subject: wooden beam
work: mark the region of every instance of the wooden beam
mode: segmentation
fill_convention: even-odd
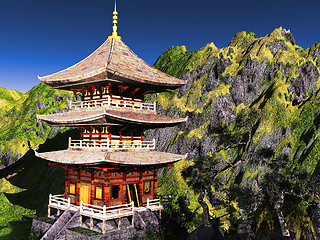
[[[77,176],[76,189],[77,187],[76,192],[76,205],[79,205],[80,203],[80,173],[81,169],[79,166],[77,169],[77,174],[78,172]]]
[[[66,199],[68,198],[68,194],[69,190],[68,187],[68,183],[69,171],[68,166],[66,166],[65,173],[65,180],[64,178],[65,182],[65,188],[64,195]]]

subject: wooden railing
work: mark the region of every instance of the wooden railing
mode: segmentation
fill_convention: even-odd
[[[161,205],[160,199],[156,199],[150,200],[149,199],[148,197],[146,207],[150,209],[150,210],[155,209],[162,208],[162,203]]]
[[[152,211],[160,211],[160,215],[163,207],[159,199],[151,200],[147,199],[147,204],[143,207],[135,207],[133,202],[127,204],[112,206],[110,207],[93,205],[81,202],[79,207],[73,204],[70,204],[70,198],[66,199],[63,195],[51,195],[50,193],[49,198],[48,213],[48,217],[50,217],[50,208],[56,208],[58,211],[57,215],[60,215],[60,210],[66,210],[68,209],[72,211],[79,211],[80,215],[79,220],[79,226],[83,225],[82,224],[82,216],[90,217],[90,229],[93,230],[93,219],[103,220],[102,233],[106,233],[106,220],[115,219],[119,219],[118,223],[118,227],[120,230],[120,225],[121,223],[120,218],[128,216],[132,216],[132,225],[134,225],[134,211],[144,211],[149,208]]]
[[[73,140],[69,137],[69,145],[68,143],[69,148],[83,148],[104,149],[114,149],[118,150],[131,149],[155,149],[155,138],[151,141],[137,140],[120,140],[112,141],[112,139],[100,140]]]
[[[105,220],[114,218],[116,215],[116,218],[124,216],[133,215],[134,213],[134,202],[129,203],[131,204],[126,204],[108,207],[104,205],[103,207],[84,203],[81,200],[80,207],[80,215],[97,218],[98,219],[105,219]]]
[[[72,102],[71,100],[69,108],[72,110],[72,109],[91,108],[96,108],[100,107],[107,108],[125,108],[139,110],[147,110],[156,111],[156,103],[146,103],[141,101],[137,101],[126,99],[120,99],[120,98],[116,96],[112,96],[112,97],[108,96],[106,99],[90,100],[78,102]]]
[[[49,205],[57,205],[57,206],[62,208],[64,207],[69,208],[71,206],[70,203],[70,198],[66,199],[63,194],[59,195],[51,195],[50,193],[49,198]]]

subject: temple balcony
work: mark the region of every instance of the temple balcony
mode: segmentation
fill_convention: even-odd
[[[108,138],[103,140],[73,140],[69,137],[69,143],[68,145],[69,149],[109,149],[120,150],[141,149],[148,149],[152,150],[155,149],[155,138],[151,141],[147,141],[138,139],[134,139],[134,138],[129,140],[125,139],[121,140],[112,138]]]
[[[51,195],[50,193],[49,198],[48,213],[48,217],[52,216],[51,215],[51,208],[57,209],[57,215],[60,216],[60,211],[64,211],[68,210],[74,212],[79,212],[80,216],[79,221],[79,225],[81,228],[82,224],[82,217],[90,217],[90,230],[93,230],[93,219],[99,220],[103,220],[102,231],[103,235],[106,231],[106,220],[119,219],[118,223],[118,227],[120,230],[121,218],[124,217],[130,217],[131,215],[132,227],[134,224],[134,215],[135,211],[142,212],[148,209],[152,211],[160,211],[160,218],[163,207],[159,199],[155,199],[151,200],[147,199],[147,203],[142,206],[138,207],[134,206],[134,202],[126,204],[113,206],[109,207],[88,204],[81,201],[80,206],[76,205],[70,203],[70,198],[65,198],[63,194],[61,195]]]
[[[107,98],[102,99],[90,100],[83,101],[79,102],[70,102],[69,108],[72,110],[87,108],[122,108],[138,110],[147,110],[156,111],[156,104],[155,102],[151,103],[146,103],[136,99],[137,100],[132,100],[128,98],[124,98],[122,99],[118,96],[112,96],[108,95]]]

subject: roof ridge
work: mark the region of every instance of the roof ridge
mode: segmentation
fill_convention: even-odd
[[[86,57],[80,61],[78,62],[77,62],[69,67],[56,72],[49,75],[43,76],[44,77],[37,76],[40,81],[41,81],[41,79],[47,78],[55,74],[59,73],[63,71],[66,71],[83,62],[88,59],[98,51],[108,40],[108,39],[104,41],[98,48]]]
[[[105,64],[105,68],[107,68],[107,67],[111,61],[112,57],[112,55],[114,47],[114,39],[116,38],[111,38],[112,40],[110,52],[109,56]]]

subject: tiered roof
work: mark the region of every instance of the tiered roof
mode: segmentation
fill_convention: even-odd
[[[185,84],[185,81],[176,78],[162,72],[150,66],[136,55],[121,39],[117,34],[117,13],[115,8],[113,20],[114,19],[113,33],[98,49],[86,58],[73,66],[59,72],[43,77],[38,77],[41,81],[55,88],[70,90],[87,85],[99,84],[103,85],[109,83],[122,84],[136,86],[138,88],[148,90],[143,93],[169,91],[177,88]],[[40,119],[45,121],[52,126],[56,126],[109,125],[125,125],[138,126],[141,128],[150,128],[174,126],[187,120],[187,118],[179,118],[160,115],[154,111],[142,109],[136,110],[131,103],[131,109],[123,106],[116,108],[109,105],[103,107],[99,102],[100,107],[75,109],[65,113],[52,114],[43,116],[36,116]],[[126,166],[127,165],[143,166],[154,165],[161,165],[176,162],[187,156],[161,152],[150,149],[141,149],[144,141],[140,141],[140,149],[128,149],[118,146],[117,149],[74,149],[70,148],[67,150],[42,153],[36,153],[37,156],[52,162],[63,164],[92,165],[102,164]]]
[[[80,62],[62,71],[43,77],[39,77],[39,80],[55,88],[65,89],[67,90],[85,84],[99,82],[112,82],[125,83],[133,85],[139,84],[142,87],[155,89],[157,88],[161,91],[175,89],[185,84],[185,81],[176,78],[162,72],[152,67],[136,55],[121,39],[112,37],[107,39],[96,51]]]
[[[45,159],[49,161],[58,163],[62,164],[83,165],[113,164],[115,165],[130,166],[128,165],[145,166],[159,164],[164,164],[173,163],[178,161],[186,157],[186,155],[181,155],[175,154],[156,151],[146,151],[142,150],[138,151],[115,151],[111,152],[95,151],[89,151],[67,150],[62,150],[53,152],[37,153],[36,151],[36,156]]]
[[[174,126],[187,120],[187,118],[179,118],[162,115],[158,114],[154,111],[148,110],[131,110],[123,108],[114,109],[100,108],[92,110],[83,109],[70,111],[69,112],[53,114],[47,115],[37,116],[38,118],[47,122],[53,126],[67,126],[90,125],[142,125],[146,128],[163,127],[167,127]]]

